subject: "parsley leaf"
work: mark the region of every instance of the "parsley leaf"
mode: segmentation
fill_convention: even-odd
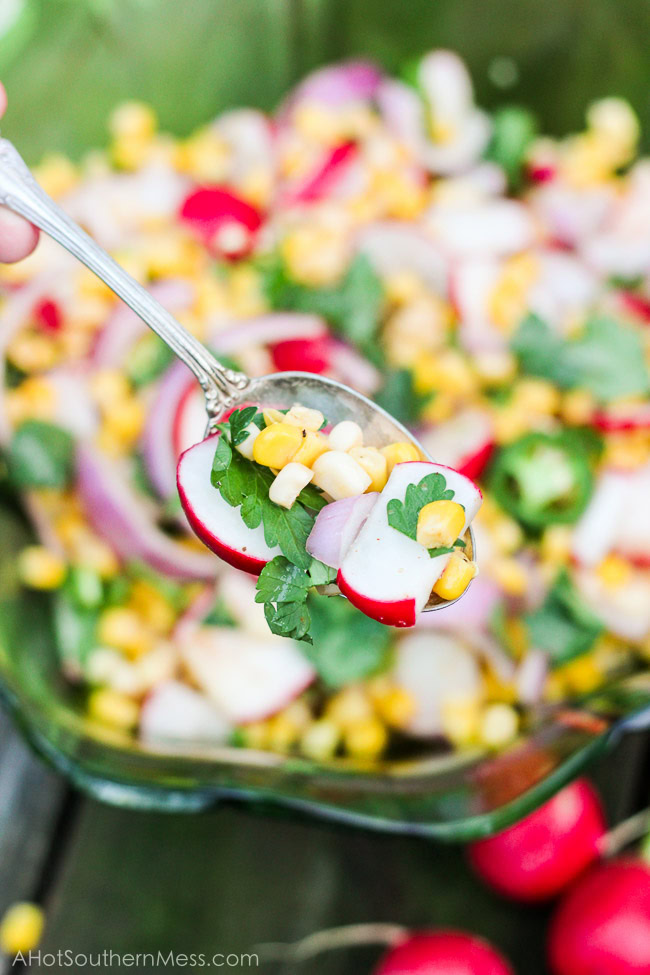
[[[412,372],[406,368],[396,370],[389,370],[385,373],[384,384],[374,397],[376,403],[401,422],[408,425],[417,421],[425,404],[432,400],[432,394],[424,395],[415,391]]]
[[[311,563],[311,555],[307,552],[305,547],[307,539],[313,526],[313,516],[296,501],[290,509],[286,509],[271,502],[267,494],[262,503],[262,512],[265,540],[269,546],[279,545],[284,555],[295,565],[307,570]]]
[[[486,158],[497,163],[505,172],[511,189],[516,190],[521,186],[527,150],[537,134],[537,121],[534,115],[526,109],[518,106],[505,106],[494,113],[492,137],[486,153]]]
[[[334,582],[337,576],[337,570],[326,565],[313,557],[309,572],[309,577],[313,586],[320,586],[327,585]]]
[[[434,558],[441,555],[453,553],[456,548],[466,548],[466,543],[460,538],[454,542],[452,546],[443,546],[427,549],[431,558]]]
[[[434,501],[441,500],[451,500],[454,496],[454,492],[447,488],[446,479],[439,471],[425,476],[418,484],[411,484],[407,486],[404,503],[398,499],[391,499],[387,505],[388,524],[402,533],[415,540],[417,533],[417,524],[419,513],[424,506]]]
[[[265,603],[264,608],[265,617],[271,631],[275,634],[285,636],[300,641],[311,643],[312,639],[308,632],[311,624],[311,619],[308,607],[304,602],[294,603],[279,603],[275,606],[270,603]]]
[[[567,573],[565,570],[559,574],[541,606],[524,617],[532,645],[548,652],[554,666],[561,665],[589,651],[603,629],[603,625],[582,602]]]
[[[598,400],[605,401],[628,395],[645,394],[650,390],[650,378],[645,364],[642,341],[636,329],[604,317],[594,317],[588,321],[582,333],[577,338],[565,339],[559,335],[537,316],[531,314],[520,325],[511,342],[511,346],[524,372],[545,378],[566,389],[581,387],[591,391]]]
[[[392,637],[391,629],[366,616],[344,599],[310,594],[308,598],[308,608],[311,615],[311,633],[313,637],[313,644],[304,648],[304,654],[312,663],[323,681],[331,688],[341,687],[351,682],[365,679],[384,669],[389,662]]]
[[[69,432],[53,424],[38,420],[27,420],[20,425],[14,433],[6,452],[6,461],[10,479],[14,485],[23,488],[63,488],[69,484],[73,476],[75,447],[73,438]]]
[[[248,436],[248,432],[246,428],[260,416],[258,409],[254,406],[250,406],[233,411],[228,420],[230,432],[230,440],[232,447],[237,447],[246,440]]]
[[[226,471],[229,467],[231,463],[233,454],[231,446],[223,432],[218,440],[212,467],[212,473],[218,475]]]
[[[262,570],[257,582],[255,601],[259,603],[292,602],[304,602],[311,582],[304,570],[289,562],[286,558],[279,556],[271,560]]]

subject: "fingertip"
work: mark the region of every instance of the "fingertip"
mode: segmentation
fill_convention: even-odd
[[[0,118],[3,116],[7,106],[7,98],[6,91],[1,81],[0,84]]]
[[[15,214],[5,209],[0,207],[0,263],[11,263],[21,260],[31,254],[38,242],[38,230],[31,224]]]

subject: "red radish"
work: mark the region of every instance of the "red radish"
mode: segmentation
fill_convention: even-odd
[[[270,349],[274,366],[279,371],[300,371],[321,374],[329,370],[331,362],[331,340],[325,336],[314,338],[302,338],[290,339],[276,343]]]
[[[586,869],[599,855],[599,843],[607,828],[599,795],[585,778],[572,783],[539,808],[511,827],[498,834],[470,845],[468,851],[470,861],[481,878],[501,893],[518,900],[531,901],[545,900],[558,894]]]
[[[430,932],[415,932],[389,950],[380,961],[373,975],[513,975],[513,970],[506,960],[487,941],[464,932],[444,929]]]
[[[481,411],[469,409],[460,413],[453,419],[422,432],[420,439],[427,452],[437,462],[450,466],[473,481],[479,477],[487,465],[494,449],[493,426],[491,420],[487,414]]]
[[[221,257],[228,260],[236,260],[249,254],[254,246],[256,235],[262,224],[262,215],[258,210],[226,187],[216,186],[200,187],[190,193],[182,203],[179,215],[181,220],[194,229],[205,245],[212,249]]]
[[[627,405],[620,409],[613,408],[597,410],[592,417],[593,424],[599,429],[605,432],[619,432],[635,430],[645,430],[650,429],[650,406],[647,402],[634,405]]]
[[[549,960],[554,975],[646,975],[650,970],[650,868],[640,860],[621,858],[598,865],[580,878],[564,897],[551,922],[548,945]]]
[[[179,457],[183,452],[201,441],[205,435],[206,423],[205,396],[193,376],[191,381],[188,385],[179,402],[172,428],[172,441],[175,459]]]
[[[51,299],[43,299],[34,307],[34,317],[35,321],[44,331],[54,333],[59,332],[63,324],[63,314],[60,305]]]
[[[480,667],[475,655],[461,640],[450,634],[418,630],[403,637],[397,644],[394,669],[392,675],[396,685],[406,690],[414,701],[415,709],[404,729],[408,734],[421,738],[431,738],[443,735],[443,708],[446,700],[479,700],[483,684]],[[443,612],[431,615],[445,616]]]
[[[265,543],[263,526],[250,530],[242,520],[240,509],[229,505],[211,484],[210,474],[218,437],[218,433],[187,450],[180,457],[177,470],[177,485],[182,506],[192,529],[205,545],[226,562],[235,567],[258,575],[266,563],[281,553],[279,546],[270,547]]]
[[[351,164],[357,160],[359,152],[357,144],[352,141],[347,141],[328,151],[315,170],[306,177],[298,186],[290,187],[282,201],[282,205],[302,204],[314,202],[330,195],[338,183],[344,179],[350,168]]]
[[[432,211],[429,216],[429,227],[433,238],[445,252],[461,257],[475,257],[504,256],[516,253],[535,244],[536,230],[534,222],[526,206],[519,201],[507,199],[492,199],[466,206],[456,205],[442,206]]]
[[[175,743],[187,744],[191,742],[201,743],[224,744],[230,732],[230,725],[214,706],[204,695],[178,681],[170,680],[156,685],[144,701],[140,715],[139,730],[140,739],[148,745],[162,744],[167,748]]]
[[[403,502],[408,484],[416,484],[429,474],[436,472],[443,474],[457,501],[465,507],[466,518],[463,533],[478,510],[482,500],[481,492],[473,482],[447,467],[427,462],[410,462],[396,465],[366,522],[345,556],[339,570],[337,580],[341,592],[361,611],[383,623],[395,626],[412,626],[428,600],[433,586],[444,570],[450,555],[440,555],[432,559],[428,551],[413,539],[391,527],[387,519],[387,503],[394,498]]]
[[[269,634],[264,638],[227,627],[205,626],[197,629],[186,637],[181,648],[183,660],[193,680],[226,719],[236,724],[258,721],[269,717],[286,706],[312,683],[316,673],[293,641]]]
[[[650,323],[650,299],[634,292],[624,290],[620,292],[620,297],[623,307],[634,314],[643,322],[647,324]]]

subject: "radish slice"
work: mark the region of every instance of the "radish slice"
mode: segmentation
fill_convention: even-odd
[[[602,474],[588,506],[578,522],[573,534],[572,545],[573,556],[582,566],[595,566],[613,549],[620,536],[625,510],[632,511],[635,517],[641,513],[634,502],[633,479],[630,475],[612,471],[608,471]]]
[[[306,549],[312,556],[330,567],[338,569],[345,555],[373,509],[379,497],[378,491],[344,499],[326,505],[319,513],[306,543]]]
[[[250,530],[242,520],[240,509],[229,505],[211,484],[210,477],[217,441],[218,433],[185,451],[179,461],[177,471],[177,484],[181,502],[191,528],[204,544],[230,565],[257,575],[266,563],[281,553],[279,546],[270,547],[265,543],[263,525]]]
[[[179,219],[193,229],[207,247],[225,260],[237,260],[249,254],[254,246],[256,236],[262,224],[262,215],[259,210],[227,188],[220,186],[210,186],[197,189],[188,195],[182,204],[179,213]]]
[[[392,499],[404,500],[408,484],[418,484],[426,475],[436,472],[443,474],[449,487],[455,492],[455,500],[464,506],[466,515],[463,533],[479,509],[482,499],[481,492],[472,481],[447,467],[425,462],[410,462],[396,465],[366,522],[344,558],[338,573],[337,582],[342,593],[367,615],[387,625],[412,626],[428,600],[433,586],[444,570],[449,559],[449,554],[431,558],[425,547],[388,525],[387,504]]]
[[[650,403],[640,403],[633,405],[626,404],[619,409],[613,406],[596,411],[592,418],[593,424],[599,429],[605,432],[612,432],[650,429]]]
[[[170,680],[156,686],[146,698],[141,709],[139,728],[139,738],[147,745],[163,744],[167,747],[176,743],[199,743],[222,744],[226,742],[231,729],[230,724],[201,693],[178,681]]]
[[[460,413],[453,419],[421,432],[420,440],[429,455],[437,462],[453,468],[472,480],[478,479],[486,466],[494,449],[493,425],[489,416],[482,411],[469,409]]]
[[[435,206],[430,209],[427,218],[427,224],[434,240],[445,251],[458,257],[481,256],[505,256],[525,249],[533,245],[536,239],[536,229],[528,209],[519,201],[504,199],[496,199],[469,206],[455,205]]]
[[[650,632],[650,572],[637,572],[622,586],[615,588],[605,586],[596,573],[590,570],[579,570],[574,577],[581,596],[589,607],[605,626],[610,631],[623,639],[635,641],[644,639]]]
[[[150,507],[119,474],[113,462],[86,443],[80,443],[77,449],[77,490],[89,520],[97,532],[109,542],[123,560],[142,560],[158,572],[180,580],[199,580],[215,578],[218,565],[207,553],[195,551],[165,535],[156,524]]]
[[[387,221],[375,224],[359,233],[357,240],[357,250],[366,255],[377,272],[383,275],[404,271],[412,271],[437,293],[444,295],[447,290],[447,261],[442,250],[422,229],[394,222]]]
[[[315,680],[315,671],[291,640],[270,635],[262,639],[231,628],[207,626],[197,629],[181,648],[183,659],[193,680],[228,720],[235,724],[247,723],[265,719],[281,710],[306,689]]]
[[[460,318],[459,329],[460,337],[463,347],[469,352],[474,354],[505,349],[507,342],[507,337],[504,332],[496,327],[491,317],[490,308],[490,298],[498,283],[501,272],[500,262],[490,258],[473,258],[459,262],[450,273],[450,296]]]
[[[482,691],[483,681],[479,665],[473,653],[459,639],[440,633],[417,632],[400,639],[396,649],[396,659],[392,676],[396,684],[407,691],[415,703],[415,711],[405,727],[406,732],[417,737],[429,738],[443,735],[443,710],[445,703],[478,699]]]
[[[282,206],[287,206],[312,203],[332,195],[337,186],[344,180],[349,171],[352,164],[358,160],[359,151],[356,142],[349,141],[339,145],[328,151],[315,169],[294,186],[290,186],[280,201]]]
[[[332,344],[330,339],[325,337],[319,337],[311,339],[303,338],[283,340],[273,345],[270,350],[274,366],[279,371],[301,371],[322,374],[330,369]]]
[[[172,438],[175,460],[186,450],[203,440],[207,423],[205,398],[203,392],[194,379],[186,390],[180,401],[174,422],[172,434]]]
[[[533,212],[540,220],[548,238],[570,247],[575,247],[595,233],[604,223],[614,203],[614,195],[611,189],[599,187],[586,190],[576,190],[554,183],[550,183],[541,187],[530,195],[529,199]]]

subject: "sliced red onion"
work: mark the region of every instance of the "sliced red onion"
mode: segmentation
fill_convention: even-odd
[[[473,582],[461,600],[440,611],[421,614],[417,622],[417,628],[443,630],[479,630],[487,625],[493,610],[501,600],[501,592],[495,583],[480,574]]]
[[[148,331],[148,326],[126,305],[120,304],[115,310],[100,333],[93,349],[92,358],[95,365],[102,368],[123,368],[132,347],[139,338]],[[152,295],[168,312],[173,313],[186,309],[194,301],[194,289],[191,283],[182,279],[170,279],[153,284],[148,290]]]
[[[353,387],[366,395],[371,395],[379,389],[382,381],[381,374],[368,360],[347,344],[334,338],[331,343],[330,358],[330,364],[333,371],[342,382]]]
[[[357,496],[330,503],[319,512],[306,543],[306,550],[316,559],[333,568],[339,568],[343,558],[370,514],[379,496],[376,491],[366,494]]]
[[[89,520],[97,532],[109,542],[123,560],[143,560],[156,571],[179,580],[211,580],[218,574],[219,562],[211,553],[194,550],[164,534],[155,522],[155,513],[147,502],[135,492],[111,461],[89,445],[82,443],[77,446],[77,489]]]
[[[217,354],[234,355],[242,348],[253,345],[269,345],[292,339],[324,337],[329,333],[326,322],[319,316],[301,313],[277,312],[242,320],[236,323],[228,323],[225,328],[223,322],[216,324],[209,341],[210,346]]]
[[[188,390],[195,385],[196,381],[189,369],[182,362],[176,362],[167,371],[160,382],[148,413],[141,443],[147,473],[153,486],[161,498],[165,499],[172,496],[176,489],[176,467],[178,458],[174,443],[174,428],[179,408]]]
[[[549,671],[549,657],[545,651],[538,649],[532,649],[525,656],[517,668],[515,682],[517,697],[522,704],[529,705],[537,704],[542,698]]]
[[[443,464],[459,471],[472,479],[478,478],[489,459],[494,442],[492,418],[484,411],[473,409],[467,409],[457,414],[454,418],[423,430],[419,438],[427,451],[436,463]]]
[[[347,61],[322,68],[310,74],[298,85],[281,106],[279,116],[282,120],[294,105],[303,100],[319,102],[334,108],[340,108],[351,102],[368,101],[375,97],[382,79],[382,72],[372,61],[359,59]]]

